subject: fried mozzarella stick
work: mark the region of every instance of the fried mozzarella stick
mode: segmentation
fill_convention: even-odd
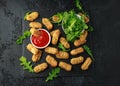
[[[35,29],[36,28],[31,28],[30,30],[31,34],[37,37],[41,35],[40,34],[39,30]]]
[[[63,59],[68,59],[69,57],[69,53],[62,51],[58,51],[57,55],[56,53],[56,58]]]
[[[31,53],[36,54],[40,51],[39,50],[33,46],[33,45],[29,43],[26,47]]]
[[[48,18],[42,18],[42,22],[46,27],[49,31],[50,30],[53,29],[53,25],[52,24]]]
[[[72,55],[76,55],[81,53],[85,51],[84,50],[82,47],[81,47],[71,50],[70,54]]]
[[[26,15],[25,19],[28,21],[33,21],[38,18],[39,14],[38,12],[31,12],[30,14]]]
[[[48,46],[48,47],[45,48],[45,52],[52,54],[57,54],[58,53],[58,49],[53,47]]]
[[[30,22],[29,25],[29,27],[38,29],[42,28],[42,24],[38,22]]]
[[[59,29],[55,30],[52,34],[52,44],[55,45],[57,44],[59,37],[61,33]]]
[[[42,53],[42,51],[40,49],[39,52],[37,54],[33,54],[32,59],[33,62],[36,62],[40,60]]]
[[[70,61],[71,65],[72,63],[73,65],[82,63],[84,61],[84,57],[80,56],[78,57],[72,58]]]
[[[79,39],[74,41],[74,45],[77,47],[85,43],[86,43],[86,39],[88,34],[88,31],[84,31],[84,32],[80,37]]]
[[[67,48],[70,48],[70,45],[67,40],[63,37],[60,38],[60,42],[65,48],[69,49]]]
[[[81,66],[82,71],[83,70],[87,70],[91,64],[92,62],[92,60],[89,56]]]
[[[46,62],[52,66],[52,67],[56,67],[57,65],[57,61],[54,59],[55,58],[49,55],[47,55],[46,58]]]
[[[52,31],[51,30],[50,35],[53,36],[53,33],[57,30],[59,29],[57,29]]]
[[[86,24],[87,23],[90,21],[89,17],[82,13],[79,13],[80,16],[84,16],[84,20]]]
[[[72,67],[73,66],[65,62],[60,61],[62,62],[59,62],[59,67],[67,71],[71,71]]]
[[[34,72],[37,73],[38,73],[45,70],[48,66],[47,63],[43,62],[45,63],[42,63],[34,67]]]

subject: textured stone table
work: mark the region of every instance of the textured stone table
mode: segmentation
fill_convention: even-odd
[[[92,74],[88,76],[66,77],[60,77],[54,80],[47,83],[43,80],[45,80],[44,76],[43,78],[24,78],[24,72],[19,64],[20,64],[19,59],[20,56],[22,55],[23,51],[22,45],[17,46],[15,42],[18,37],[18,36],[22,34],[23,30],[22,28],[24,27],[28,28],[28,27],[23,19],[24,13],[28,12],[29,11],[39,11],[41,16],[45,16],[48,17],[59,11],[63,11],[68,10],[74,7],[73,2],[75,0],[0,0],[0,86],[120,86],[118,82],[120,82],[120,74],[120,70],[118,70],[120,64],[119,60],[120,60],[120,30],[120,10],[119,12],[120,4],[119,6],[120,1],[118,0],[107,0],[103,1],[99,0],[81,0],[84,6],[84,7],[89,14],[91,18],[91,23],[94,27],[95,29],[92,33],[92,38],[93,46],[92,50],[96,60],[95,61],[95,67],[94,74]]]

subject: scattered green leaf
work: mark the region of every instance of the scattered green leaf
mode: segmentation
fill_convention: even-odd
[[[88,31],[92,32],[94,29],[92,26],[88,26]]]
[[[91,56],[91,58],[95,61],[94,57],[93,56],[92,52],[88,46],[86,45],[83,46],[83,47],[87,53]]]
[[[84,12],[82,6],[81,2],[79,1],[81,0],[75,0],[76,7],[81,11]]]
[[[21,61],[20,65],[22,65],[24,70],[28,70],[30,72],[34,72],[30,61],[27,61],[26,57],[22,56],[21,56],[19,60]]]
[[[53,80],[54,78],[58,77],[57,74],[60,73],[60,68],[58,67],[53,69],[51,70],[53,71],[49,72],[49,76],[47,77],[45,81],[48,82],[49,80]]]
[[[85,15],[89,17],[88,13],[83,10],[83,7],[80,1],[81,0],[75,0],[75,4],[76,6],[79,10],[81,12]]]
[[[30,36],[31,35],[30,31],[26,30],[22,36],[18,36],[20,37],[16,40],[16,44],[22,44],[24,39]]]
[[[68,52],[66,51],[70,51],[70,49],[66,49],[60,42],[58,45],[58,49],[59,48],[63,51]]]

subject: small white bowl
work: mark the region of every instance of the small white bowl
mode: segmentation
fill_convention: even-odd
[[[32,40],[32,37],[33,35],[30,36],[30,41],[33,46],[39,49],[42,49],[46,47],[50,44],[51,38],[50,34],[47,30],[43,29],[37,29],[39,30],[43,30],[48,34],[49,38],[48,43],[44,46],[40,47],[35,45]]]

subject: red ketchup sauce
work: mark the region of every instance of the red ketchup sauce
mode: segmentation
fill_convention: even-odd
[[[35,46],[39,47],[43,47],[47,45],[50,39],[50,38],[47,32],[43,30],[39,30],[40,32],[40,36],[36,37],[37,36],[32,35],[32,41]]]

